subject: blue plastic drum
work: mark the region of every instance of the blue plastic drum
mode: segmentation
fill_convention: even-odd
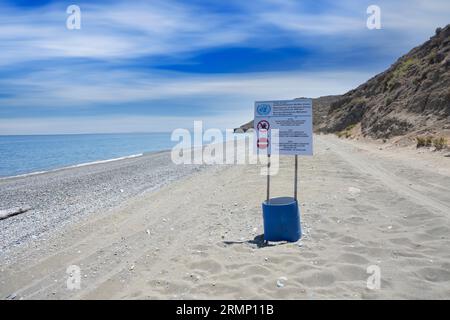
[[[269,202],[265,201],[262,203],[264,226],[264,240],[269,241],[285,241],[294,242],[298,241],[301,237],[300,214],[297,201],[291,197],[280,197],[271,199],[270,198]]]

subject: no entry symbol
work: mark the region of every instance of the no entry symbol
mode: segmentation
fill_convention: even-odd
[[[259,138],[257,141],[257,147],[260,149],[266,149],[268,147],[269,141],[267,138]]]

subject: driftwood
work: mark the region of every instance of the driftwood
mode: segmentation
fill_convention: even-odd
[[[31,207],[16,207],[18,208],[13,208],[4,210],[0,210],[0,220],[6,219],[6,218],[20,214],[28,211],[31,210]]]

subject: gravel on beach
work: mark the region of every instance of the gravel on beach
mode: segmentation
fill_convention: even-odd
[[[34,175],[8,178],[0,180],[0,210],[24,207],[32,207],[29,211],[0,221],[0,265],[12,262],[15,249],[27,247],[49,239],[58,232],[63,232],[65,226],[83,219],[90,214],[100,215],[119,205],[131,197],[150,191],[155,190],[173,181],[189,175],[202,169],[204,165],[176,165],[171,161],[170,152],[166,151],[143,155],[139,157],[77,167],[67,168]]]

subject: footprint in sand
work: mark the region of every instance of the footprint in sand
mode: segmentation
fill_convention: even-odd
[[[361,266],[349,265],[341,265],[337,267],[337,273],[336,271],[337,279],[340,280],[353,281],[366,280],[368,276],[366,272],[366,268],[360,267]]]
[[[348,223],[352,224],[359,225],[366,223],[366,220],[364,218],[356,216],[353,216],[347,219],[345,219],[345,222]]]
[[[438,268],[433,268],[427,267],[429,268],[423,268],[421,269],[417,272],[419,276],[429,281],[434,282],[445,282],[450,281],[450,272],[446,270]]]
[[[311,287],[324,287],[332,285],[336,280],[336,277],[333,272],[329,271],[316,271],[304,277],[298,278],[295,279],[295,281],[303,285],[305,285]]]
[[[247,266],[244,270],[247,274],[261,276],[267,276],[271,274],[272,272],[271,270],[265,267],[256,265],[251,265],[253,266]]]
[[[360,255],[350,253],[346,253],[341,255],[340,255],[337,260],[341,262],[350,263],[350,264],[367,265],[369,264],[369,260]]]
[[[360,204],[357,204],[353,206],[359,213],[364,213],[364,214],[372,212],[378,211],[379,209],[373,206]]]
[[[189,266],[190,269],[202,271],[207,272],[212,274],[216,274],[222,271],[222,266],[217,262],[213,260],[207,259],[209,260],[204,260],[197,262],[191,263]]]
[[[344,236],[339,238],[339,241],[346,244],[351,244],[358,241],[359,240],[355,238],[350,236]]]
[[[399,245],[410,248],[410,249],[419,250],[425,247],[417,243],[412,242],[409,238],[403,237],[398,237],[400,238],[395,238],[389,239],[390,242],[394,244]]]
[[[437,226],[439,227],[430,228],[425,231],[426,233],[436,237],[447,236],[450,234],[450,231],[448,227],[444,226]]]
[[[251,282],[258,285],[264,283],[266,281],[266,277],[262,276],[253,276],[251,277],[250,278],[250,282]]]

